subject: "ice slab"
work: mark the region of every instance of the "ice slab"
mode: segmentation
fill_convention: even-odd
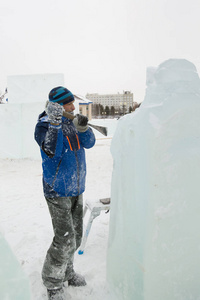
[[[200,237],[199,233],[200,223],[200,191],[199,187],[200,177],[200,80],[195,67],[191,62],[181,59],[171,59],[164,62],[156,69],[150,69],[147,78],[146,96],[141,106],[135,112],[124,117],[120,120],[112,141],[111,150],[114,162],[112,180],[111,209],[107,269],[107,275],[109,283],[116,295],[116,299],[125,300],[133,299],[138,300],[195,300],[200,299]]]
[[[8,103],[21,103],[44,102],[48,99],[48,95],[51,89],[57,86],[64,85],[64,74],[34,74],[30,75],[13,75],[7,77],[8,99]]]
[[[37,144],[34,139],[34,135],[35,127],[39,114],[44,111],[46,102],[48,99],[48,95],[51,89],[60,85],[64,85],[64,74],[34,74],[32,75],[24,75],[8,76],[8,103],[0,105],[0,127],[1,125],[0,136],[1,143],[0,152],[0,158],[12,158],[10,159],[27,158],[40,159],[40,152]],[[75,113],[79,113],[79,108],[78,101],[75,101]]]
[[[0,260],[0,299],[5,300],[29,300],[30,298],[30,293],[28,280],[23,271],[19,263],[10,248],[8,244],[1,234],[0,232],[0,247],[1,251]]]
[[[35,125],[36,125],[39,113],[43,111],[45,106],[45,102],[41,103],[16,103],[0,105],[0,122],[1,126],[0,137],[1,142],[0,153],[0,158],[9,158],[13,159],[24,158],[28,158],[39,159],[40,155],[37,144],[35,143],[34,136]]]

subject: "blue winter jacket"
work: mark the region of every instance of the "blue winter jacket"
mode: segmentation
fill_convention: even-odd
[[[43,173],[43,188],[45,197],[56,197],[77,196],[83,193],[85,189],[86,165],[84,148],[90,148],[94,146],[95,142],[95,137],[91,128],[90,128],[85,132],[81,133],[77,131],[72,121],[62,116],[62,124],[57,126],[51,125],[48,121],[48,117],[44,111],[39,117],[35,130],[35,139],[39,145],[41,150]]]

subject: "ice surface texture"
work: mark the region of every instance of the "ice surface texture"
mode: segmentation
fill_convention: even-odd
[[[200,300],[200,236],[199,232],[200,224],[200,104],[200,80],[195,67],[191,62],[183,59],[169,59],[157,67],[147,69],[147,86],[145,99],[140,107],[134,112],[120,119],[118,126],[112,141],[111,150],[114,162],[112,181],[111,210],[108,255],[107,274],[110,285],[117,294],[119,299],[150,300]]]
[[[1,251],[0,260],[0,299],[4,300],[8,299],[9,300],[28,300],[30,299],[30,295],[29,286],[28,280],[23,272],[21,267],[15,256],[12,252],[8,244],[1,234],[0,232],[0,247]]]

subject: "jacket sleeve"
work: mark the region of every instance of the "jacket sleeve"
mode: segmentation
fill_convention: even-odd
[[[51,158],[55,157],[59,157],[62,155],[63,145],[63,136],[61,126],[62,125],[56,126],[47,123],[39,122],[38,122],[35,129],[35,140],[46,155]]]
[[[79,139],[81,144],[84,148],[88,149],[94,146],[95,142],[96,141],[95,136],[91,128],[88,128],[88,130],[84,132],[79,132]]]

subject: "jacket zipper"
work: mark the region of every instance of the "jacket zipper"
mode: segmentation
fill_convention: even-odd
[[[62,159],[61,157],[61,160],[60,160],[58,165],[56,171],[53,182],[52,183],[52,189],[54,187],[55,181],[57,177],[59,169]]]
[[[79,181],[80,177],[79,175],[80,171],[79,164],[77,155],[77,151],[74,151],[77,165],[77,179],[78,193],[79,196],[80,192]]]
[[[76,161],[77,167],[77,185],[78,195],[80,194],[80,190],[79,181],[80,177],[79,175],[80,171],[78,159],[77,155],[77,151],[72,149],[72,146],[70,140],[68,136],[65,137],[67,138],[70,148],[71,151],[74,151]],[[80,149],[80,145],[78,136],[77,135],[76,133],[76,137],[78,146],[78,150]]]

